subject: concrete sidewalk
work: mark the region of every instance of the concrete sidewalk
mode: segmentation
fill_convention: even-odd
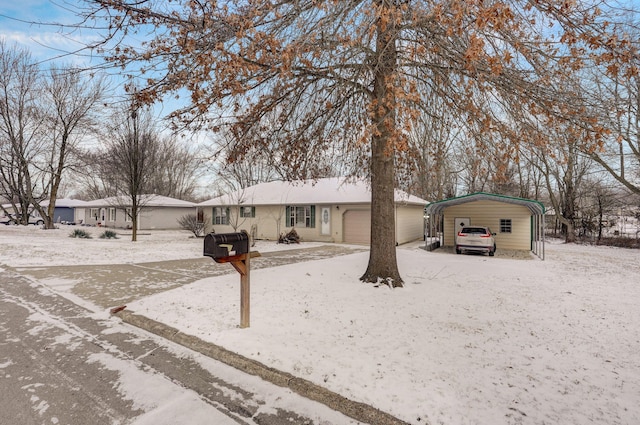
[[[194,259],[132,264],[60,266],[50,267],[17,267],[15,271],[32,279],[54,287],[64,286],[66,291],[103,309],[114,309],[113,313],[125,322],[157,335],[245,372],[257,376],[278,386],[286,387],[302,396],[324,404],[362,423],[381,425],[397,425],[406,423],[371,406],[350,400],[313,383],[278,370],[190,335],[185,334],[172,327],[119,307],[153,294],[165,291],[209,277],[237,272],[227,264],[218,264],[208,257]],[[317,247],[292,250],[267,252],[251,261],[252,270],[351,254],[366,249],[339,245],[324,245]]]

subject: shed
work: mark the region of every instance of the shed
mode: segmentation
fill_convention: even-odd
[[[517,250],[528,250],[544,260],[544,227],[545,207],[539,201],[482,192],[443,200],[428,204],[425,209],[425,234],[426,248],[430,250],[442,246],[453,246],[455,242],[455,235],[459,227],[466,225],[489,226],[496,235],[496,244],[498,249]]]

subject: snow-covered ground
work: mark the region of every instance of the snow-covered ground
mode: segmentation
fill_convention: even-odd
[[[253,271],[251,277],[251,328],[239,329],[239,278],[236,273],[202,280],[130,303],[128,309],[282,370],[317,383],[354,400],[369,403],[413,424],[639,424],[640,416],[640,251],[613,248],[572,245],[548,240],[545,260],[477,256],[424,251],[419,243],[398,247],[398,261],[406,288],[392,290],[359,282],[368,262],[368,252]],[[32,227],[0,226],[0,263],[12,266],[38,266],[142,262],[201,257],[203,240],[191,238],[187,232],[156,231],[141,235],[135,244],[124,237],[117,240],[80,240],[67,237],[72,228],[46,231]],[[260,241],[255,250],[290,249],[318,244],[286,246]],[[97,235],[103,230],[86,228]]]

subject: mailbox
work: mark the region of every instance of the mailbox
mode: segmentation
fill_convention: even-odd
[[[215,261],[249,253],[249,234],[245,231],[237,233],[228,233],[220,234],[210,233],[205,236],[204,243],[204,256],[212,257]]]

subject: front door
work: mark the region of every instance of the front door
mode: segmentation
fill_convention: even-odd
[[[331,208],[329,207],[323,207],[321,213],[321,235],[329,235],[331,234],[330,223],[330,218]]]

